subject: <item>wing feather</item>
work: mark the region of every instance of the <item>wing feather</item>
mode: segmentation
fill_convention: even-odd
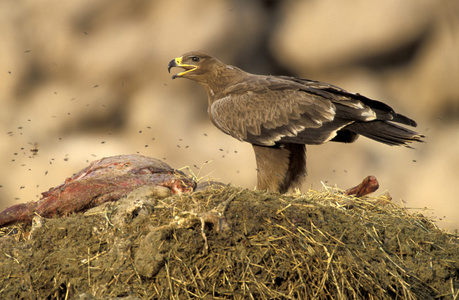
[[[332,102],[326,99],[301,91],[299,87],[292,86],[283,80],[277,82],[268,77],[254,82],[244,82],[231,87],[231,90],[226,91],[227,96],[217,100],[210,106],[210,115],[216,125],[224,132],[240,140],[262,145],[273,145],[284,137],[295,137],[306,128],[319,128],[325,123],[333,121],[335,114],[335,107]]]
[[[381,102],[369,99],[359,94],[353,94],[330,84],[298,78],[282,76],[269,76],[251,75],[242,81],[227,87],[211,105],[209,111],[212,120],[216,126],[224,132],[240,140],[259,145],[272,146],[279,142],[307,144],[320,144],[333,139],[338,135],[340,130],[353,123],[370,122],[376,120],[398,122],[408,125],[415,126],[415,122],[408,118],[394,112],[391,107]],[[352,141],[359,135],[354,133],[353,137],[345,140]]]

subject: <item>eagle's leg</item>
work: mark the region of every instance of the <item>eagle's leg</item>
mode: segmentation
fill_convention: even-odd
[[[304,145],[300,144],[283,143],[272,147],[253,145],[257,166],[257,190],[268,190],[274,192],[284,193],[293,188],[299,188],[306,177],[306,150]]]

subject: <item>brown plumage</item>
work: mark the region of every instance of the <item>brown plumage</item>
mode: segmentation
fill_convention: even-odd
[[[213,124],[225,133],[239,140],[252,143],[255,153],[258,171],[257,189],[284,192],[292,188],[299,187],[306,176],[306,163],[305,144],[320,144],[330,141],[349,143],[355,141],[359,135],[390,145],[401,145],[405,146],[414,141],[419,142],[424,136],[394,123],[416,126],[415,121],[395,112],[392,108],[381,102],[369,99],[359,94],[353,94],[330,84],[299,78],[283,76],[267,76],[250,74],[234,66],[227,65],[202,51],[194,51],[172,60],[168,66],[169,72],[172,67],[180,67],[185,70],[175,75],[173,79],[183,77],[199,82],[206,89],[208,97],[208,114]]]

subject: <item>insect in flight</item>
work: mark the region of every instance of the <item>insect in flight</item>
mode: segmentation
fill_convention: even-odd
[[[29,149],[31,150],[30,151],[34,157],[35,156],[38,155],[39,148],[38,150],[39,144],[36,142],[32,143],[34,144],[30,143],[29,144],[33,147]]]

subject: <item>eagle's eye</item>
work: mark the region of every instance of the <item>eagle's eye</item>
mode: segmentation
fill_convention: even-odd
[[[194,57],[191,57],[191,60],[194,62],[199,62],[200,60],[200,58],[196,56],[192,56]]]

